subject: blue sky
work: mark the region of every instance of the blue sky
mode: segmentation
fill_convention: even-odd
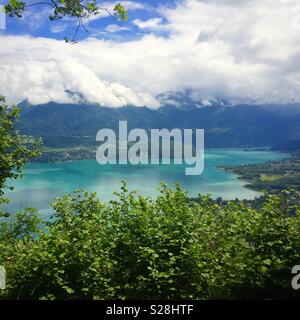
[[[116,108],[128,105],[158,108],[162,103],[160,96],[164,93],[164,100],[175,104],[171,92],[189,92],[190,97],[196,104],[209,106],[212,99],[224,99],[233,104],[245,103],[258,104],[283,104],[293,102],[300,102],[300,9],[299,0],[180,0],[174,1],[130,0],[121,1],[128,10],[129,21],[125,23],[103,15],[86,23],[88,33],[81,30],[77,37],[78,43],[73,45],[64,43],[63,37],[71,38],[76,28],[76,23],[70,20],[51,22],[47,18],[49,14],[47,7],[37,7],[27,12],[22,20],[8,18],[6,30],[0,30],[0,93],[6,96],[9,102],[18,102],[26,100],[33,104],[39,104],[51,101],[62,103],[78,103],[76,96],[70,98],[69,92],[80,92],[88,102]],[[117,2],[108,2],[104,6],[112,9]]]
[[[85,31],[81,28],[76,37],[79,41],[88,37],[93,37],[101,39],[111,39],[117,41],[125,41],[143,36],[152,31],[146,28],[142,30],[136,24],[137,20],[143,22],[152,19],[161,19],[162,24],[165,18],[159,14],[159,9],[163,7],[167,7],[171,8],[175,6],[176,0],[163,1],[161,0],[146,0],[142,1],[103,1],[103,7],[109,8],[111,12],[115,4],[121,2],[128,11],[128,22],[123,22],[113,18],[104,12],[97,16],[85,20],[86,27],[89,32]],[[6,31],[0,30],[1,34],[10,35],[30,35],[34,37],[45,37],[60,40],[65,37],[72,38],[76,28],[76,19],[68,19],[51,22],[47,18],[52,8],[46,5],[39,5],[35,7],[31,7],[29,11],[24,14],[23,18],[19,19],[15,18],[7,18],[6,22],[7,26]],[[5,4],[7,0],[0,0],[0,4]],[[161,31],[159,33],[167,36],[167,32]],[[26,1],[30,4],[35,3],[38,1]]]

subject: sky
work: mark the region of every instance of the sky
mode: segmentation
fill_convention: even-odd
[[[205,104],[212,99],[224,99],[233,104],[245,103],[256,104],[283,104],[300,101],[300,0],[173,0],[169,1],[144,0],[140,1],[120,1],[128,11],[128,22],[121,22],[104,12],[85,21],[88,32],[80,30],[77,36],[78,44],[68,44],[63,41],[64,37],[72,38],[76,28],[76,21],[68,19],[53,22],[49,22],[49,6],[32,6],[21,19],[6,17],[6,28],[0,31],[0,94],[5,95],[9,103],[17,103],[26,100],[33,104],[42,104],[52,101],[60,103],[79,103],[78,95],[69,93],[74,92],[82,94],[87,102],[109,107],[121,107],[127,105],[139,107],[159,108],[163,101],[157,97],[164,93],[172,104],[172,92],[188,92],[195,102]],[[102,1],[101,6],[110,10],[119,2]],[[0,5],[7,1],[0,0]]]

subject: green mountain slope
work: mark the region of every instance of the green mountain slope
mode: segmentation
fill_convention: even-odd
[[[243,105],[232,107],[216,106],[204,108],[195,108],[182,109],[174,107],[163,107],[157,110],[151,110],[147,108],[126,107],[114,109],[87,104],[62,104],[51,103],[37,106],[23,105],[21,117],[18,127],[24,134],[43,137],[44,146],[53,147],[91,146],[96,144],[95,138],[97,131],[103,128],[111,128],[117,130],[119,120],[128,120],[128,129],[137,128],[149,129],[154,128],[205,128],[205,141],[206,147],[257,147],[278,145],[283,142],[300,138],[300,114],[296,114],[290,117],[277,108],[266,108],[262,106],[253,106]]]

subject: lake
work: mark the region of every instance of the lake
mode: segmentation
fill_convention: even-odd
[[[188,196],[196,196],[200,193],[204,194],[209,193],[215,198],[220,196],[226,199],[253,199],[261,193],[244,188],[245,182],[238,180],[234,174],[216,168],[220,165],[228,165],[258,163],[281,159],[287,156],[286,154],[264,151],[248,151],[232,149],[206,149],[205,154],[205,168],[203,174],[198,176],[185,176],[185,165],[107,165],[101,166],[95,160],[73,161],[58,163],[34,163],[26,166],[24,178],[14,181],[15,190],[6,194],[11,199],[11,203],[5,209],[11,211],[27,207],[39,208],[41,216],[45,218],[49,217],[50,204],[55,198],[78,189],[97,192],[99,197],[104,200],[110,200],[113,196],[113,191],[119,191],[121,179],[126,180],[130,189],[138,190],[141,194],[153,197],[157,196],[157,188],[162,180],[172,187],[175,182],[179,182],[182,188],[188,191]]]

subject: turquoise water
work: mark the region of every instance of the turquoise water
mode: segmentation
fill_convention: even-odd
[[[204,194],[209,193],[214,197],[222,197],[226,199],[240,198],[245,199],[253,199],[260,193],[244,188],[245,182],[238,180],[236,175],[216,168],[220,165],[259,163],[280,159],[288,155],[273,152],[212,149],[205,152],[205,168],[203,174],[199,176],[185,176],[185,165],[141,165],[137,166],[129,165],[109,165],[101,166],[94,160],[74,161],[59,163],[42,163],[29,164],[25,169],[25,174],[24,178],[14,181],[15,190],[6,194],[11,199],[11,203],[6,210],[16,210],[26,207],[35,207],[39,209],[42,216],[48,217],[50,204],[55,198],[71,192],[76,189],[83,189],[89,191],[96,191],[101,199],[108,200],[113,197],[113,191],[119,191],[121,179],[126,180],[130,189],[138,190],[141,194],[153,197],[157,194],[157,188],[162,180],[173,186],[176,181],[188,192],[189,196],[196,196],[200,193]]]

